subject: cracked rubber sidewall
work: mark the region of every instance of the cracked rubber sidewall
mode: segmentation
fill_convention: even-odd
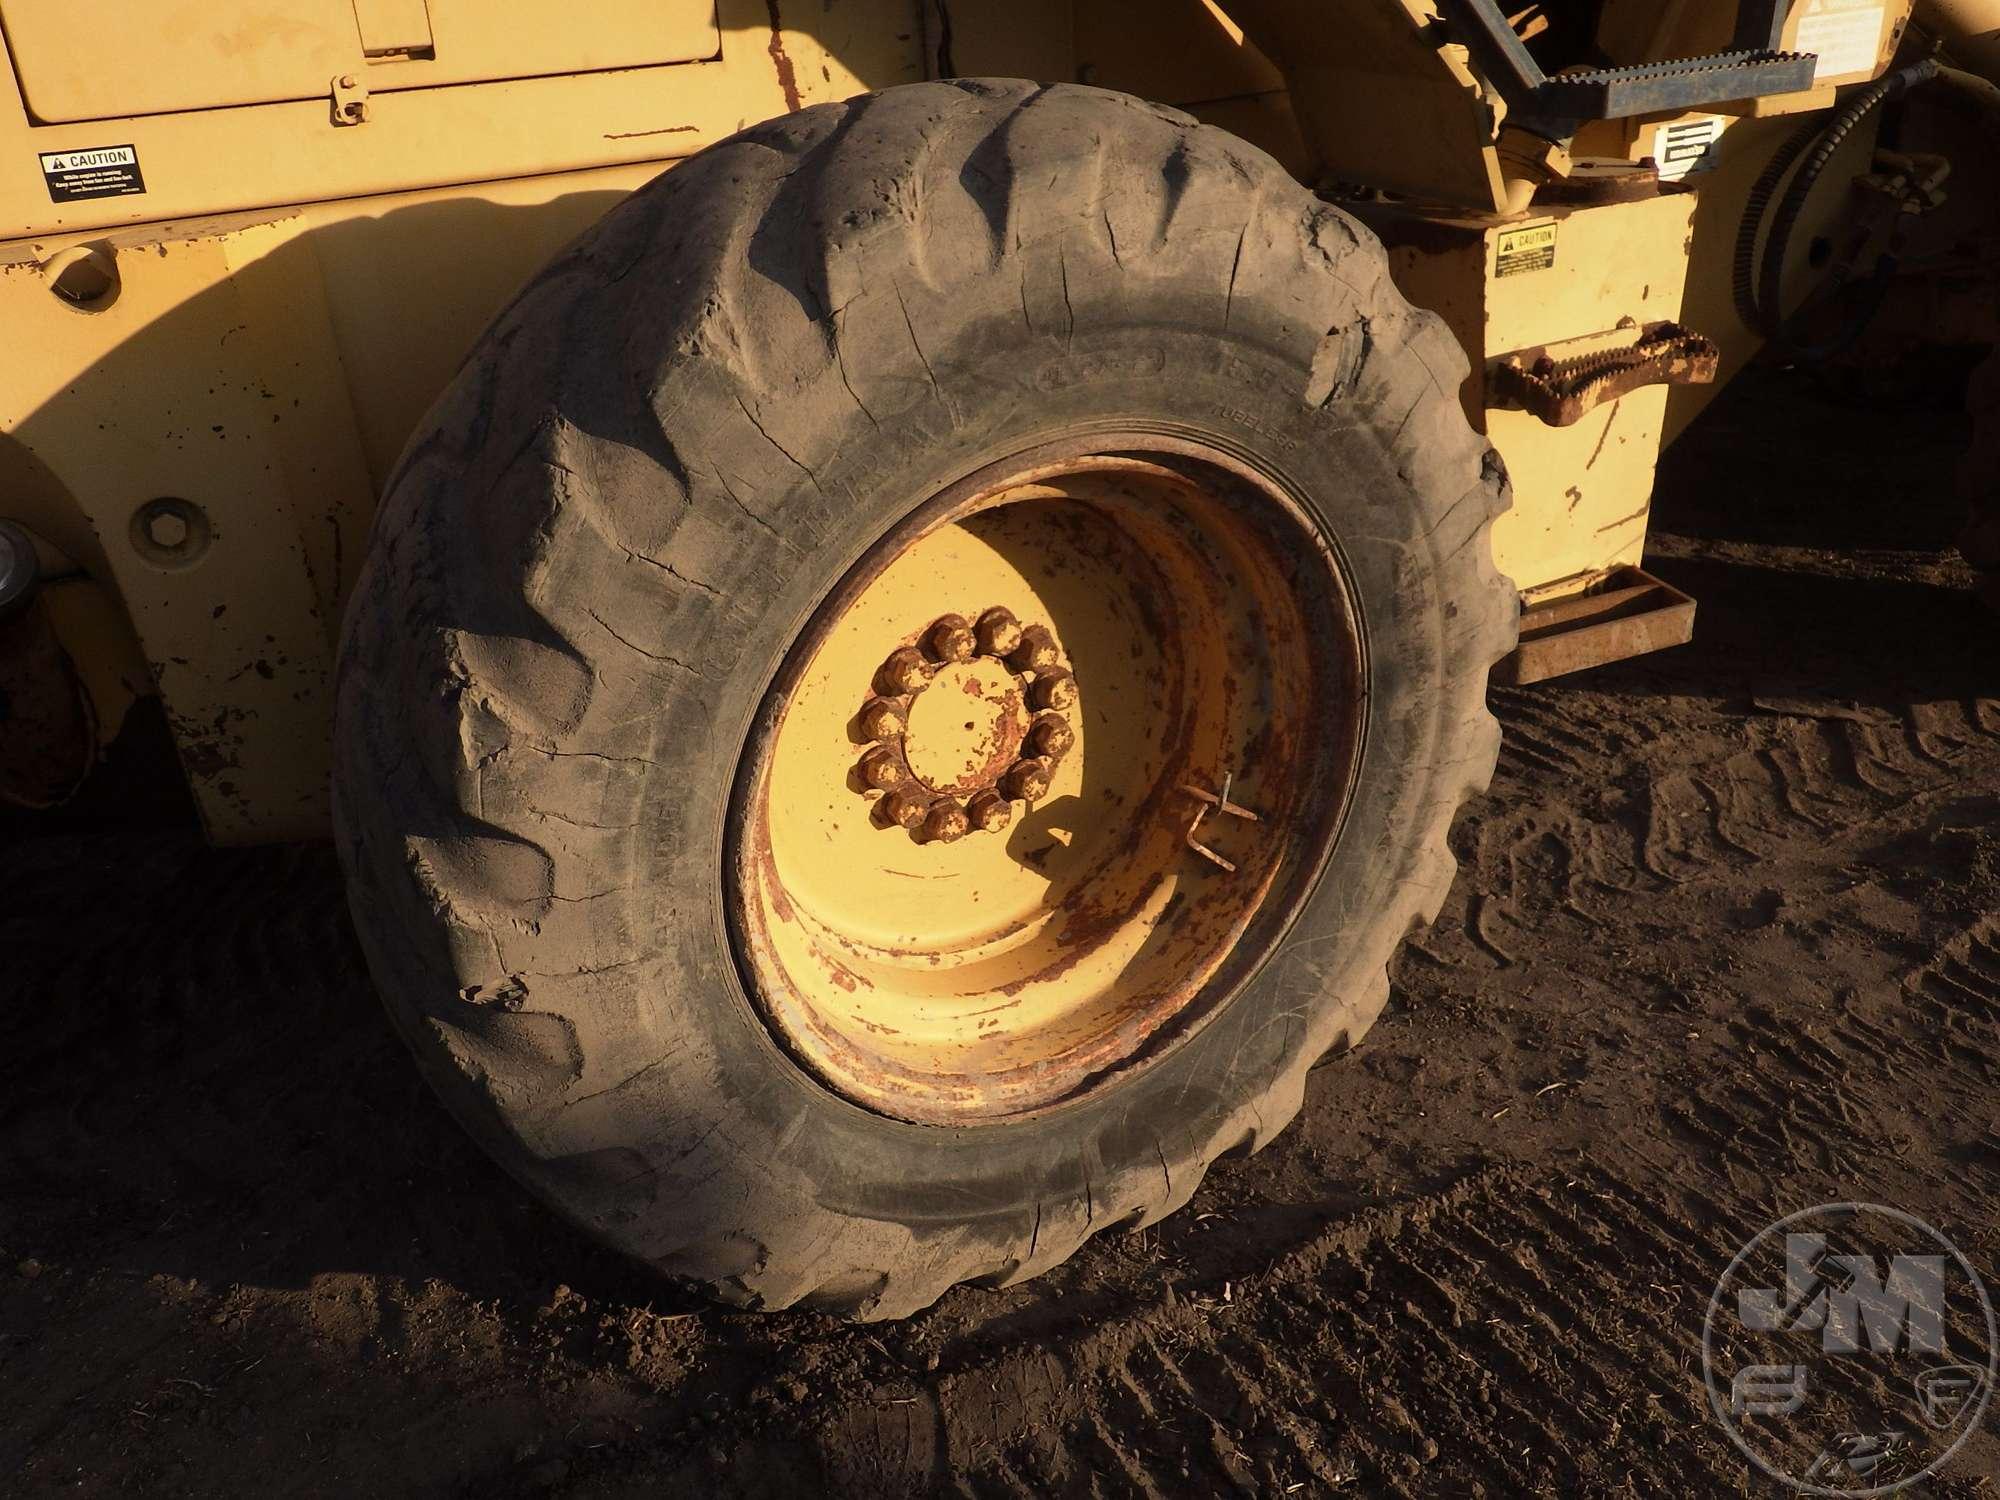
[[[1063,249],[1061,300],[1037,292],[1032,245],[941,286],[917,286],[893,235],[847,244],[801,209],[789,171],[758,207],[751,272],[721,271],[722,294],[655,320],[646,304],[676,294],[630,276],[632,248],[688,214],[736,212],[735,184],[684,166],[617,211],[503,317],[412,446],[385,506],[343,644],[336,808],[358,926],[388,1006],[442,1094],[500,1161],[559,1210],[618,1248],[736,1302],[886,1317],[916,1310],[961,1280],[1007,1282],[1049,1268],[1098,1229],[1151,1221],[1183,1203],[1217,1155],[1264,1144],[1297,1110],[1311,1062],[1363,1034],[1384,1003],[1386,961],[1410,927],[1433,916],[1452,875],[1444,838],[1455,810],[1490,777],[1498,736],[1482,706],[1485,670],[1512,642],[1514,595],[1492,570],[1486,527],[1505,502],[1503,477],[1456,402],[1465,360],[1435,318],[1410,311],[1388,283],[1379,248],[1239,142],[1174,115],[1091,90],[998,85],[968,106],[1019,143],[1027,110],[1059,106],[1165,152],[1161,176],[1187,205],[1187,159],[1217,165],[1180,250],[1142,274],[1130,239],[1093,256],[1081,212]],[[1086,429],[1177,432],[1249,457],[1315,512],[1347,569],[1367,655],[1367,727],[1349,813],[1323,877],[1272,958],[1206,1025],[1148,1066],[1031,1119],[958,1129],[872,1115],[805,1075],[770,1036],[741,982],[723,909],[727,811],[744,741],[777,666],[828,591],[881,535],[952,481],[1010,454]],[[898,89],[818,125],[781,122],[825,174],[870,145],[861,127]],[[840,356],[785,384],[786,320],[819,328]],[[789,273],[795,263],[866,267],[829,315],[831,271]],[[934,151],[902,153],[911,172],[943,171]],[[1269,265],[1245,280],[1250,233]],[[966,124],[961,100],[940,99],[937,112]]]

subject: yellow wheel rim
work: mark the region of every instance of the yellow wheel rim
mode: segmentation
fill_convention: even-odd
[[[748,989],[778,1040],[827,1085],[865,1107],[912,1122],[967,1124],[1045,1110],[1158,1056],[1206,1019],[1270,951],[1314,881],[1335,835],[1355,769],[1362,707],[1359,635],[1333,548],[1280,486],[1221,453],[1158,437],[1037,451],[984,471],[928,503],[849,572],[799,638],[766,699],[739,775],[729,872],[729,908]]]

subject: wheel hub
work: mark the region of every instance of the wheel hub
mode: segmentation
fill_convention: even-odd
[[[1022,627],[1006,608],[996,607],[981,614],[975,627],[958,615],[943,616],[924,633],[922,647],[898,647],[875,673],[876,694],[863,705],[856,722],[869,744],[857,768],[857,790],[874,801],[877,824],[903,828],[922,841],[951,842],[971,831],[998,832],[1012,822],[1014,802],[1034,803],[1046,795],[1057,762],[1077,741],[1069,716],[1079,698],[1052,631],[1043,626]]]
[[[1002,774],[1012,765],[1029,730],[1025,686],[1002,662],[986,658],[945,666],[912,705],[904,753],[915,778],[935,792],[967,795],[997,785]]]
[[[967,1125],[1049,1108],[1153,1057],[1208,1016],[1270,952],[1330,848],[1354,769],[1361,714],[1358,637],[1330,545],[1297,504],[1232,460],[1169,438],[1110,451],[1044,450],[965,481],[926,505],[852,569],[808,624],[771,687],[739,777],[730,866],[732,916],[748,989],[775,1037],[820,1079],[857,1103],[909,1121]],[[936,614],[943,579],[988,605],[979,615]]]

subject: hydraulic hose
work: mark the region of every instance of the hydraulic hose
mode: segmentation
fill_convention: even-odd
[[[1944,70],[1936,60],[1924,59],[1886,76],[1848,104],[1826,125],[1814,119],[1774,155],[1749,192],[1735,250],[1733,285],[1737,310],[1745,326],[1775,341],[1784,337],[1783,276],[1793,234],[1810,194],[1853,132],[1882,106],[1939,77]],[[1756,248],[1767,217],[1771,220],[1760,266]],[[1894,265],[1886,259],[1876,270],[1878,281],[1893,273]],[[1870,298],[1869,317],[1882,299]],[[1771,213],[1773,199],[1778,199],[1775,217]]]

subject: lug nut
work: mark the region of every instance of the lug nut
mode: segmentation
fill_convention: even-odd
[[[1035,625],[1022,630],[1020,644],[1006,657],[1010,664],[1022,671],[1046,672],[1056,667],[1059,659],[1059,652],[1051,632],[1046,627]]]
[[[1002,782],[1002,789],[1009,798],[1034,803],[1047,794],[1052,780],[1053,766],[1045,759],[1024,759],[1017,762],[1010,768]]]
[[[1040,710],[1065,711],[1075,706],[1079,698],[1075,677],[1067,672],[1056,670],[1038,673],[1030,688],[1029,697],[1034,707]]]
[[[995,833],[1005,829],[1012,820],[1012,807],[1008,800],[992,789],[976,794],[967,805],[967,815],[972,826],[982,832]]]
[[[932,805],[923,823],[923,833],[927,840],[945,843],[953,843],[964,837],[970,831],[971,823],[966,810],[954,800],[945,797]]]
[[[1021,645],[1024,632],[1016,617],[1006,608],[996,607],[983,612],[976,622],[975,631],[978,650],[985,654],[1002,657],[1008,656]]]
[[[909,778],[899,753],[885,747],[876,747],[863,756],[859,766],[859,773],[866,785],[887,791],[901,785]]]
[[[864,705],[860,715],[860,722],[865,737],[871,740],[891,740],[901,738],[907,730],[907,714],[905,705],[893,699],[875,698]]]
[[[925,638],[925,645],[932,656],[945,663],[961,663],[971,660],[978,646],[972,629],[963,616],[953,614],[942,617],[934,623]]]
[[[1036,720],[1031,728],[1029,743],[1036,755],[1048,758],[1058,757],[1067,752],[1075,743],[1075,734],[1069,723],[1057,714],[1051,713]]]
[[[923,828],[930,810],[927,799],[912,790],[896,790],[888,793],[879,804],[885,817],[891,822],[913,832]]]
[[[920,691],[927,685],[931,674],[931,668],[922,653],[913,648],[905,647],[893,652],[877,674],[877,686],[885,696],[907,696]]]

